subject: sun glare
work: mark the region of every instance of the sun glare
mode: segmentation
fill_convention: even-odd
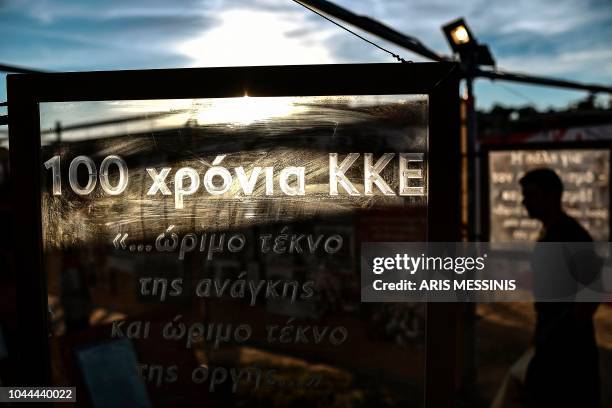
[[[178,46],[178,52],[192,59],[194,66],[231,66],[264,65],[316,64],[332,63],[334,61],[324,44],[324,40],[329,35],[327,31],[305,30],[308,24],[304,15],[297,13],[275,13],[258,11],[230,10],[219,14],[220,25],[204,32],[200,37],[186,41]]]
[[[303,108],[295,105],[293,98],[287,97],[253,97],[246,96],[237,98],[222,98],[213,100],[205,105],[196,108],[196,118],[198,125],[226,123],[230,124],[247,125],[255,122],[277,117],[282,117],[289,116],[298,112]]]

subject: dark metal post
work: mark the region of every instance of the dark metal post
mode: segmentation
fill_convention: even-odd
[[[468,206],[467,229],[468,241],[472,242],[481,240],[480,227],[480,210],[479,206],[480,200],[479,181],[480,177],[479,146],[477,135],[477,126],[475,100],[473,85],[474,80],[473,73],[473,64],[468,63],[467,72],[465,79],[465,121],[467,149],[467,168]],[[469,394],[473,390],[477,380],[476,345],[476,304],[470,302],[463,305],[464,318],[463,323],[463,360],[462,379],[463,391]]]
[[[60,121],[56,121],[55,126],[56,139],[57,143],[61,143],[62,135],[62,129]]]

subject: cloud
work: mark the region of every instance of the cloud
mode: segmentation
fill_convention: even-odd
[[[324,20],[290,0],[186,0],[170,2],[166,0],[18,0],[0,1],[0,35],[3,39],[2,62],[56,70],[80,70],[232,65],[348,62],[393,62],[392,57]],[[439,26],[457,17],[464,16],[481,42],[488,43],[502,68],[585,81],[609,81],[612,69],[609,41],[612,36],[612,2],[604,0],[513,0],[510,5],[507,1],[471,0],[456,2],[448,0],[334,0],[338,4],[361,14],[370,16],[404,33],[417,37],[425,44],[441,53],[450,52]],[[367,33],[361,34],[409,60],[420,61],[420,57]]]
[[[500,65],[509,70],[526,71],[533,74],[545,75],[566,76],[571,77],[582,76],[584,72],[594,72],[590,75],[597,75],[603,81],[610,83],[610,77],[612,77],[612,49],[606,48],[588,50],[561,52],[553,56],[547,55],[540,56],[536,55],[507,57],[500,60]],[[599,67],[596,71],[592,67]]]
[[[201,10],[204,3],[200,0],[185,0],[173,2],[161,0],[132,0],[128,1],[116,0],[94,0],[82,1],[60,0],[14,0],[7,5],[8,11],[18,12],[35,20],[40,23],[51,24],[59,20],[68,19],[99,20],[125,17],[146,16],[164,16],[201,14]]]
[[[202,31],[196,36],[177,44],[176,49],[183,55],[192,59],[192,65],[205,66],[268,65],[330,63],[335,61],[326,45],[328,43],[329,31],[318,29],[302,14],[295,12],[271,12],[255,10],[230,9],[217,14],[219,24],[212,29]],[[296,32],[296,27],[302,31]]]

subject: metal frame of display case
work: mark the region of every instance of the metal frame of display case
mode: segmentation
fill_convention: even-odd
[[[7,79],[11,172],[14,188],[15,227],[14,240],[18,267],[17,277],[20,344],[21,385],[47,385],[50,378],[50,357],[48,345],[47,291],[43,265],[41,210],[41,139],[39,103],[46,102],[236,97],[245,95],[256,96],[400,95],[425,94],[429,97],[428,140],[428,241],[460,241],[460,155],[459,68],[455,63],[400,63],[394,64],[322,65],[179,69],[9,75]],[[458,305],[450,303],[430,303],[427,309],[425,400],[428,407],[452,407],[459,382],[460,324]]]

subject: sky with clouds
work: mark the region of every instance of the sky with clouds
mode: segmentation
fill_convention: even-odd
[[[290,0],[39,0],[0,0],[0,63],[26,66],[50,71],[69,71],[214,66],[340,63],[394,62],[392,57],[313,14]],[[460,16],[465,17],[480,41],[489,44],[501,68],[535,74],[612,85],[612,0],[516,0],[510,1],[474,0],[334,0],[337,4],[376,19],[404,33],[414,36],[441,54],[450,52],[440,28],[443,24]],[[477,84],[477,104],[486,109],[497,103],[508,105],[533,104],[541,108],[563,106],[584,96],[580,93],[562,90],[481,80]],[[408,59],[422,61],[418,56],[369,35],[368,37]],[[3,74],[0,83],[0,98],[7,98]]]

